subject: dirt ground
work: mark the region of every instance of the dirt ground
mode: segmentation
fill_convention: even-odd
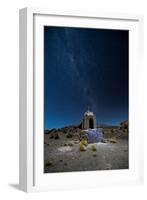
[[[93,144],[88,144],[87,148],[86,146],[86,151],[80,151],[79,146],[79,141],[77,137],[67,138],[64,134],[60,134],[60,138],[58,139],[50,139],[49,135],[45,135],[44,142],[44,172],[46,173],[57,172],[67,172],[80,171],[101,170],[122,169],[126,169],[129,167],[128,164],[128,139],[126,138],[117,138],[117,142],[115,143],[111,143],[106,139],[107,143],[95,143],[96,149],[94,152],[92,149]]]

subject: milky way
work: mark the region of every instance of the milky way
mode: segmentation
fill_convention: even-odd
[[[98,123],[116,124],[128,118],[128,31],[114,30],[91,29],[79,28],[53,27],[45,27],[44,30],[44,115],[45,123],[44,121],[45,128],[63,127],[63,126],[71,124],[79,124],[88,105],[96,115]]]

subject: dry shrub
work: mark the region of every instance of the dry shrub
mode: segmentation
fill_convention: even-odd
[[[96,144],[93,144],[91,147],[92,151],[97,151]]]

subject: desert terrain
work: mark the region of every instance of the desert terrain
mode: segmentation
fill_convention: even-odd
[[[86,171],[95,170],[105,170],[122,169],[126,169],[129,167],[128,160],[128,129],[121,129],[118,127],[103,127],[102,130],[103,136],[103,140],[99,142],[93,143],[89,143],[87,138],[86,133],[81,132],[81,129],[73,126],[68,126],[70,127],[66,127],[59,129],[45,130],[44,135],[44,173],[61,172]]]

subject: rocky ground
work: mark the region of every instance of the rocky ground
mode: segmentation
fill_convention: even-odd
[[[80,148],[81,142],[80,133],[80,129],[71,128],[70,132],[69,129],[59,130],[46,131],[44,135],[44,173],[57,172],[66,172],[79,171],[100,170],[123,169],[128,169],[128,133],[125,131],[120,131],[108,128],[103,130],[105,140],[103,143],[85,144],[83,152]]]

